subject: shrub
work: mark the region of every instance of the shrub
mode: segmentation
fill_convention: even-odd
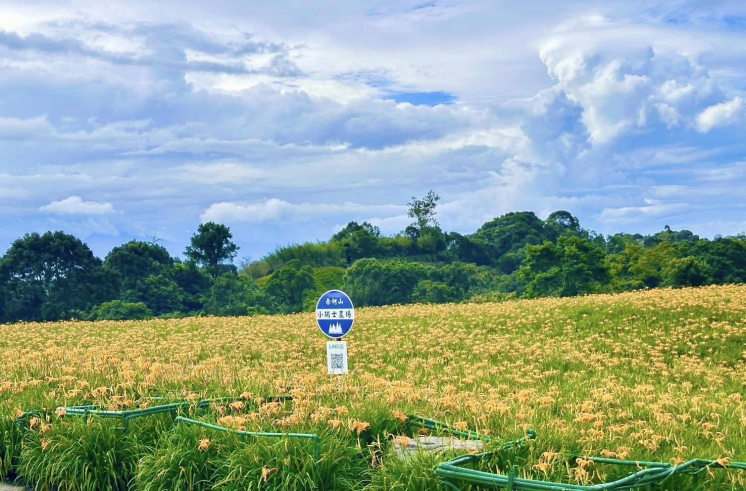
[[[104,303],[94,308],[89,316],[89,320],[97,321],[106,320],[143,320],[153,318],[153,313],[143,302],[134,303],[117,300]]]

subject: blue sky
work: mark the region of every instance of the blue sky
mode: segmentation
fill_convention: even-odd
[[[158,239],[174,254],[180,254],[201,221],[219,221],[231,226],[242,257],[257,258],[281,244],[326,239],[350,220],[370,221],[390,235],[407,226],[406,202],[432,189],[441,195],[439,220],[444,229],[470,233],[485,221],[509,211],[530,210],[543,217],[560,208],[577,215],[585,227],[607,234],[622,231],[653,233],[667,225],[709,237],[746,232],[746,2],[643,1],[568,2],[440,1],[210,2],[104,2],[64,1],[0,2],[0,251],[28,231],[63,230],[81,237],[102,257],[114,246],[133,239]]]

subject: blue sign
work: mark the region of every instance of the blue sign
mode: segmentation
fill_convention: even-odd
[[[317,302],[316,311],[316,319],[320,329],[327,336],[331,338],[338,339],[348,334],[354,323],[354,307],[351,300],[347,294],[338,290],[332,290],[323,294]]]

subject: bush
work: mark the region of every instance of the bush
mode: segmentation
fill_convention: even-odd
[[[444,283],[427,280],[423,280],[418,283],[413,292],[412,298],[414,302],[425,303],[450,303],[462,300],[464,296],[463,290],[459,288],[453,288]]]
[[[347,271],[344,280],[344,289],[355,301],[357,306],[374,306],[411,303],[413,290],[422,278],[428,278],[433,268],[422,264],[397,260],[389,261],[381,261],[374,259],[361,259],[353,264]]]
[[[143,320],[153,318],[153,313],[143,302],[134,303],[117,300],[104,303],[94,308],[89,316],[89,320],[95,321],[110,320]]]

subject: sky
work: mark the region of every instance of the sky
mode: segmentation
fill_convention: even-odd
[[[432,190],[439,194],[438,219],[443,230],[471,233],[486,221],[510,211],[532,211],[542,218],[560,208],[577,216],[584,227],[605,235],[620,232],[656,233],[666,225],[709,237],[746,232],[746,1],[579,1],[426,0],[230,1],[0,1],[0,254],[25,233],[62,230],[80,237],[103,259],[111,248],[131,240],[156,240],[178,257],[201,222],[215,221],[229,225],[240,248],[238,260],[256,260],[281,245],[327,239],[351,220],[374,223],[386,234],[396,234],[408,226],[407,202]]]

